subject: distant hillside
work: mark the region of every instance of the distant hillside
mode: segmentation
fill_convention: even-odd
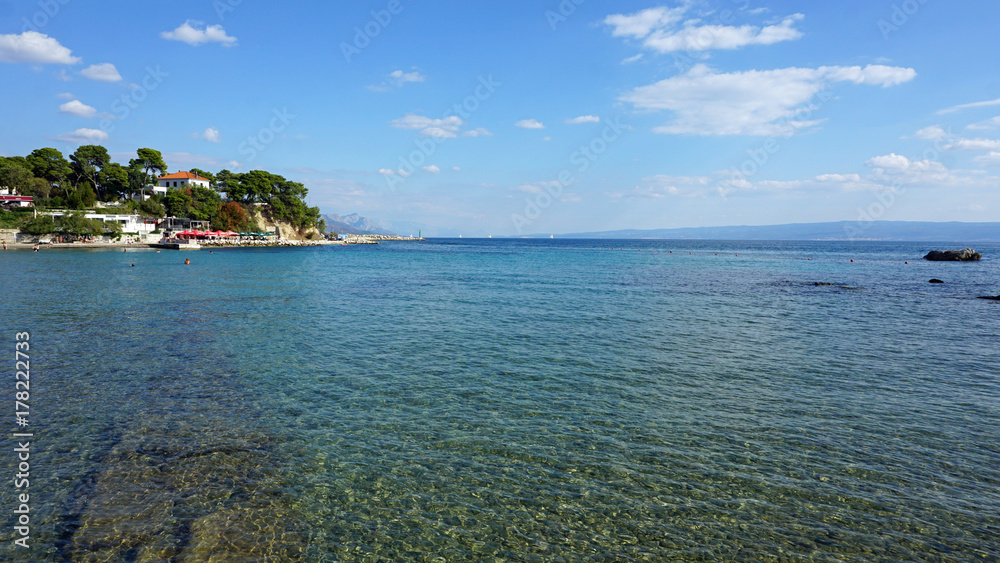
[[[354,213],[346,216],[341,216],[337,214],[329,214],[321,216],[325,219],[327,227],[327,232],[334,232],[340,234],[366,234],[393,235],[397,234],[384,229],[378,223]]]
[[[929,242],[989,242],[1000,241],[1000,223],[922,222],[904,222],[884,221],[866,222],[845,221],[825,223],[793,224],[766,226],[741,226],[640,230],[636,229],[557,235],[558,238],[635,239],[690,239],[713,240],[871,240]],[[547,234],[538,236],[548,238]]]

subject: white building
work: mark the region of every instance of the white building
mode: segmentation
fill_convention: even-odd
[[[200,186],[206,188],[210,188],[210,181],[204,178],[190,172],[180,172],[163,176],[158,179],[157,187],[164,190],[168,188],[177,188],[189,186]]]
[[[140,235],[147,235],[157,229],[157,219],[145,217],[138,215],[119,215],[88,213],[83,216],[87,219],[92,219],[101,221],[105,223],[116,223],[120,225],[123,233],[136,233]],[[62,212],[48,213],[56,218],[67,215],[67,213]]]
[[[133,195],[132,199],[136,201],[145,201],[150,199],[155,195],[165,196],[168,190],[166,187],[148,185],[141,191]]]

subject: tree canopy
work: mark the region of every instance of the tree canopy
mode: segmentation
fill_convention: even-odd
[[[53,148],[34,149],[25,159],[34,176],[45,179],[53,188],[60,189],[68,197],[71,187],[68,179],[72,172],[72,168],[61,152]]]
[[[129,166],[134,168],[141,169],[146,177],[146,183],[152,183],[152,180],[161,175],[165,174],[167,170],[167,166],[163,159],[161,152],[150,148],[141,148],[137,150],[137,159],[130,159]],[[154,171],[157,176],[150,176]]]
[[[70,157],[72,168],[78,183],[88,179],[96,191],[96,196],[104,200],[107,190],[103,184],[101,174],[111,161],[110,155],[105,147],[97,145],[85,145],[79,147]]]
[[[140,148],[126,166],[113,162],[107,149],[99,145],[81,145],[67,158],[57,149],[49,147],[37,149],[24,157],[0,157],[0,186],[12,187],[18,194],[35,196],[37,205],[81,209],[93,206],[96,201],[116,201],[122,198],[130,199],[169,170],[161,152],[151,148]],[[288,223],[301,230],[317,226],[320,220],[320,209],[306,205],[308,190],[303,184],[263,170],[253,170],[240,174],[226,169],[215,173],[191,167],[190,172],[211,181],[211,188],[192,185],[169,190],[166,197],[158,196],[149,204],[129,204],[148,216],[160,213],[212,222],[220,228],[231,230],[245,230],[250,228],[250,210],[256,204],[269,204],[272,218]]]

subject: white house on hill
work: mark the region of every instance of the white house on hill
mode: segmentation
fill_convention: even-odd
[[[163,176],[158,179],[157,188],[177,188],[189,186],[200,186],[206,188],[210,188],[210,181],[193,173],[184,171]]]

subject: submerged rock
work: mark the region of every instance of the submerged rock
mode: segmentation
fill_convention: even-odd
[[[934,279],[929,280],[929,283],[934,284],[942,284],[946,283],[942,280],[934,278]]]
[[[982,258],[982,254],[970,248],[960,250],[945,250],[947,251],[936,250],[930,251],[924,258],[930,261],[978,261]]]
[[[996,295],[998,296],[982,296],[978,297],[978,299],[987,300],[1000,301],[1000,295]]]

